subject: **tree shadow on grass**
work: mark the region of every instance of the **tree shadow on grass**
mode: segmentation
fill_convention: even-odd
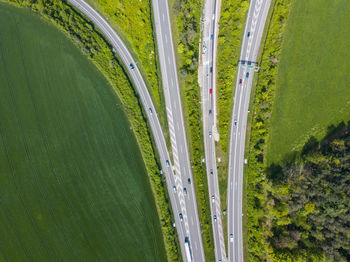
[[[326,146],[329,142],[342,136],[347,132],[350,132],[350,121],[348,121],[346,125],[344,121],[335,126],[330,124],[327,128],[327,132],[323,139],[319,141],[313,135],[309,138],[300,151],[294,151],[287,154],[283,157],[281,161],[276,163],[274,162],[268,166],[265,170],[266,175],[268,179],[272,182],[276,183],[280,182],[285,179],[283,170],[289,167],[294,164],[298,161],[302,161],[305,157],[305,156],[314,151]]]

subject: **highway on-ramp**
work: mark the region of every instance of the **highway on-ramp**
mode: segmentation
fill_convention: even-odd
[[[194,261],[204,261],[204,257],[200,233],[197,229],[199,229],[198,219],[191,215],[196,214],[197,210],[195,205],[193,205],[194,193],[193,187],[189,185],[189,196],[186,197],[191,200],[187,206],[183,204],[182,187],[182,179],[179,179],[179,174],[174,174],[172,166],[164,137],[156,111],[144,81],[135,61],[126,47],[120,38],[102,16],[83,0],[69,0],[67,1],[87,16],[101,31],[110,42],[118,55],[124,64],[131,78],[138,93],[146,113],[147,113],[149,122],[158,151],[170,198],[174,215],[177,230],[181,247],[182,256],[187,262],[185,247],[185,237],[189,236],[191,230],[190,239],[194,239],[198,242],[191,244],[193,252]],[[196,233],[193,235],[191,229]],[[181,218],[178,214],[182,214]],[[186,217],[186,212],[189,213]]]
[[[206,0],[205,2],[203,24],[202,67],[202,94],[203,130],[205,150],[205,155],[207,171],[207,175],[210,203],[211,217],[213,232],[214,244],[216,261],[227,261],[222,223],[219,186],[217,171],[215,145],[216,130],[215,125],[216,108],[215,107],[215,96],[216,92],[215,83],[215,75],[216,65],[215,61],[216,55],[216,43],[218,32],[218,18],[220,0]]]
[[[271,0],[251,0],[246,23],[240,58],[235,91],[233,112],[232,117],[230,142],[229,165],[228,198],[228,231],[229,261],[242,262],[243,258],[242,205],[243,170],[244,160],[245,139],[250,95],[255,66],[260,44],[264,29],[266,20],[271,2]]]
[[[178,82],[177,71],[173,42],[170,17],[169,13],[168,0],[152,0],[153,10],[160,64],[165,100],[166,110],[170,136],[172,152],[174,163],[173,167],[178,195],[180,201],[180,205],[185,226],[185,235],[181,241],[182,248],[185,237],[190,245],[192,258],[184,257],[184,261],[193,261],[204,262],[205,258],[200,227],[195,192],[193,184],[192,174],[184,124],[179,84]],[[177,216],[180,215],[176,213],[173,215]]]

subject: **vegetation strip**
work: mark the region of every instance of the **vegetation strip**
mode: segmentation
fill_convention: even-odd
[[[217,64],[217,79],[216,83],[217,91],[218,129],[220,140],[216,145],[217,156],[220,157],[221,161],[217,162],[219,181],[219,188],[220,192],[222,213],[227,210],[227,192],[228,170],[228,154],[227,150],[229,142],[229,136],[233,105],[233,99],[235,83],[237,72],[237,67],[240,54],[242,37],[244,32],[246,15],[249,7],[249,0],[230,0],[226,1],[222,1],[221,6],[220,23],[218,39]],[[223,219],[223,226],[224,234],[227,235],[227,219]],[[225,242],[227,242],[227,237],[225,237]]]
[[[180,83],[185,124],[188,138],[192,169],[195,182],[196,195],[199,212],[204,250],[207,262],[215,260],[209,201],[207,177],[205,164],[200,162],[203,157],[204,147],[201,108],[200,103],[201,99],[197,73],[199,52],[200,26],[200,20],[203,4],[203,0],[175,0],[172,4],[172,14],[173,24],[176,20],[176,26],[174,31],[175,43],[175,47],[177,47],[178,58],[179,78]]]
[[[114,55],[111,47],[101,35],[100,33],[94,30],[94,25],[77,12],[69,5],[64,1],[48,0],[44,2],[38,2],[34,0],[9,0],[7,1],[22,7],[26,7],[40,14],[44,17],[52,22],[67,35],[98,68],[105,76],[119,96],[137,139],[148,174],[155,199],[162,230],[168,258],[169,261],[181,261],[180,249],[179,249],[176,231],[172,226],[174,220],[171,211],[169,197],[168,199],[164,178],[160,175],[159,170],[147,125],[146,119],[139,101],[137,95],[118,60]]]

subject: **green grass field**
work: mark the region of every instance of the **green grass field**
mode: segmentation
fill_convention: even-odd
[[[322,138],[326,133],[328,126],[338,124],[342,121],[350,121],[350,15],[350,0],[309,0],[307,1],[293,1],[291,12],[288,23],[284,40],[277,82],[277,87],[271,122],[271,130],[267,153],[268,163],[277,162],[293,151],[300,151],[310,136],[314,136],[318,139]]]
[[[165,251],[158,218],[154,201],[142,159],[129,123],[114,92],[103,77],[97,70],[61,32],[27,10],[18,9],[0,2],[0,261],[166,261]]]

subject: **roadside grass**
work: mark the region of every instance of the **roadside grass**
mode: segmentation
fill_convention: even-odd
[[[216,83],[217,93],[217,110],[218,130],[220,137],[220,141],[216,143],[216,157],[221,159],[221,163],[217,162],[220,194],[221,208],[222,214],[225,214],[222,221],[224,234],[226,236],[228,235],[227,228],[227,193],[228,171],[228,152],[230,140],[231,121],[233,106],[233,98],[235,90],[235,86],[238,62],[241,50],[241,43],[244,31],[246,17],[249,6],[249,0],[231,0],[227,1],[222,1],[219,25],[217,60],[217,79]],[[228,248],[227,237],[224,236],[226,246]]]
[[[350,120],[350,68],[350,16],[350,2],[346,0],[331,1],[323,0],[294,1],[285,36],[277,77],[276,97],[272,112],[271,125],[271,132],[267,148],[267,163],[280,162],[287,155],[294,151],[300,151],[305,143],[311,136],[315,136],[318,140],[326,135],[328,126],[332,125],[336,126],[340,122]]]
[[[161,228],[154,199],[140,150],[121,103],[112,87],[92,63],[55,27],[27,10],[17,8],[0,2],[0,93],[0,182],[1,202],[0,223],[1,261],[165,261],[166,257]]]
[[[107,19],[109,23],[116,31],[126,45],[136,61],[149,91],[157,111],[162,128],[164,134],[168,145],[168,150],[170,147],[170,141],[165,108],[165,103],[161,81],[161,74],[159,65],[158,54],[153,17],[153,12],[151,0],[142,1],[136,0],[86,0],[90,5]]]

